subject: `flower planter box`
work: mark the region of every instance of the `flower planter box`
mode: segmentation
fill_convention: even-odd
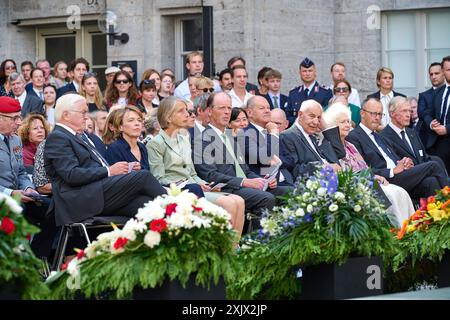
[[[450,251],[447,251],[443,257],[438,267],[438,282],[437,284],[439,288],[441,288],[450,287]]]
[[[136,288],[133,293],[133,299],[136,300],[226,300],[226,288],[222,277],[216,286],[213,284],[210,285],[210,290],[196,285],[195,282],[195,276],[191,276],[187,283],[185,289],[177,279],[173,281],[167,280],[159,287],[151,289]]]
[[[348,259],[343,265],[333,264],[323,264],[305,267],[301,278],[302,288],[301,299],[346,299],[379,295],[383,294],[384,285],[383,274],[383,266],[381,258],[377,257],[354,257]]]
[[[3,300],[21,300],[21,295],[18,290],[16,286],[12,284],[0,284],[0,301]]]

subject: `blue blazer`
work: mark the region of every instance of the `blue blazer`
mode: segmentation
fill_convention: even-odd
[[[432,103],[430,107],[424,110],[424,115],[423,119],[427,128],[431,128],[430,127],[431,122],[435,119],[439,120],[441,116],[441,106],[443,102],[443,95],[445,91],[446,86],[444,85],[437,89],[436,89],[432,99]],[[427,143],[426,145],[427,149],[431,148],[437,140],[438,136],[435,132],[430,129],[429,132]],[[447,120],[446,130],[447,128],[447,136],[450,131],[450,112],[448,112],[446,122]]]
[[[287,106],[285,110],[287,118],[290,126],[294,123],[296,119],[301,105],[304,101],[312,99],[316,101],[322,105],[322,107],[328,105],[329,101],[333,96],[332,90],[328,89],[321,85],[320,86],[317,80],[312,90],[307,97],[304,90],[304,85],[299,86],[291,90],[289,93]]]
[[[72,92],[77,93],[76,89],[73,83],[70,83],[58,89],[57,90],[57,99],[66,93]]]
[[[106,159],[110,165],[112,165],[118,162],[124,161],[129,162],[139,162],[131,152],[130,146],[127,141],[122,138],[120,138],[111,144],[106,151]],[[142,170],[150,170],[150,167],[148,159],[148,153],[146,148],[144,144],[138,142],[139,147],[141,155],[141,160],[140,162]]]

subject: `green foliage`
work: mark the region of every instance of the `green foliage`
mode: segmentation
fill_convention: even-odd
[[[327,179],[330,173],[322,172],[316,177],[302,180],[285,205],[264,216],[261,222],[263,229],[244,240],[238,257],[239,265],[237,280],[228,286],[228,296],[232,299],[263,299],[298,298],[300,294],[300,284],[295,275],[299,269],[306,266],[325,263],[330,264],[335,263],[342,264],[351,256],[381,256],[386,266],[398,249],[398,245],[390,230],[389,217],[373,193],[368,173],[353,174],[350,170],[337,174],[337,190],[329,184]],[[324,195],[322,188],[328,188],[328,192]]]
[[[36,299],[41,293],[45,293],[47,289],[43,283],[42,278],[38,271],[42,266],[41,261],[35,257],[29,245],[28,238],[32,235],[37,233],[39,229],[29,224],[21,213],[22,209],[16,200],[1,194],[0,203],[0,233],[0,287],[11,287],[21,294],[22,298],[27,299]],[[9,228],[5,227],[8,222]]]

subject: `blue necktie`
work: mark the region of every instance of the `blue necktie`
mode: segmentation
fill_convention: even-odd
[[[450,93],[450,85],[447,89],[446,95],[443,102],[441,113],[440,121],[441,125],[446,125],[445,120],[446,120],[447,106],[448,101]]]
[[[396,164],[398,159],[397,158],[390,150],[379,135],[378,133],[374,132],[372,132],[373,137],[374,135],[375,140],[378,145],[387,155],[394,163],[395,164]]]
[[[306,87],[305,92],[306,97],[310,96],[309,95],[309,89],[307,88]]]

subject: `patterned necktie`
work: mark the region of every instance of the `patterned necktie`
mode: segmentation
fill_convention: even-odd
[[[377,144],[385,153],[394,163],[395,165],[397,162],[397,158],[389,149],[383,141],[379,134],[375,132],[371,132],[374,137]]]
[[[412,151],[411,147],[406,138],[406,135],[404,130],[402,130],[401,133],[402,139],[405,144],[410,152],[412,153],[410,154],[414,154],[413,149]]]
[[[236,177],[242,178],[246,178],[246,176],[239,163],[234,153],[234,151],[232,147],[226,134],[222,134],[223,141],[225,142],[225,145],[228,151],[232,156],[234,160],[234,162],[236,173]]]
[[[278,97],[279,96],[273,96],[274,109],[275,108],[279,108]]]

